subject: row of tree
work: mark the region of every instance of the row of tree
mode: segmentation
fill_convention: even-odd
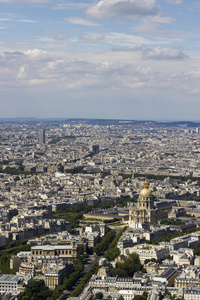
[[[128,227],[124,227],[117,235],[110,244],[107,251],[105,253],[104,257],[108,259],[110,261],[111,261],[118,257],[120,253],[119,249],[117,247],[117,243],[122,235],[126,229]]]
[[[200,256],[200,241],[199,241],[195,244],[194,249],[194,251],[196,256]]]
[[[115,230],[112,230],[108,228],[108,231],[106,235],[102,238],[101,242],[96,245],[93,250],[94,250],[94,253],[99,254],[102,252],[104,252],[108,247],[113,240],[115,236]]]
[[[84,276],[81,280],[78,286],[74,289],[70,295],[70,297],[75,297],[79,296],[92,276],[92,275],[97,273],[99,266],[97,262],[90,268],[89,272],[84,275]]]
[[[164,219],[160,221],[160,224],[167,225],[173,225],[180,226],[185,225],[185,222],[181,220],[177,219],[178,220],[170,220]]]

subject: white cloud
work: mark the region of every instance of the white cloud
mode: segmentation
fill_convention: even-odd
[[[128,47],[126,46],[118,47],[114,47],[112,50],[112,51],[117,52],[135,52],[139,53],[141,58],[147,60],[155,60],[159,61],[164,60],[183,60],[190,57],[188,56],[190,55],[185,54],[180,47],[166,48],[157,47],[153,49],[150,48],[145,45],[141,45],[141,46]]]
[[[141,36],[135,35],[134,34],[132,35],[121,33],[117,33],[114,32],[106,34],[105,40],[110,44],[113,46],[130,47],[132,47],[140,45],[154,44],[155,43],[150,40],[148,40],[148,39]]]
[[[200,9],[200,2],[198,2],[200,1],[196,2],[193,4],[193,8],[196,9]]]
[[[87,11],[87,15],[91,17],[100,18],[116,18],[126,16],[142,16],[153,15],[157,13],[158,12],[158,8],[157,1],[155,0],[100,0],[96,5],[92,5]]]
[[[35,36],[36,40],[40,42],[47,43],[54,43],[55,39],[53,37],[45,36]]]
[[[163,14],[159,14],[161,13],[158,14],[154,16],[148,16],[146,19],[150,22],[165,24],[171,24],[174,20],[175,19],[167,15]]]
[[[35,20],[31,20],[30,18],[30,20],[26,19],[22,19],[20,20],[16,20],[16,22],[29,23],[36,23],[36,21]]]
[[[32,50],[28,50],[23,53],[30,59],[28,60],[45,60],[46,62],[47,58],[49,60],[51,56],[50,54],[49,54],[45,51],[43,51],[38,49],[34,49]]]
[[[70,17],[66,19],[65,20],[73,24],[81,25],[86,26],[100,26],[100,24],[98,24],[88,20],[89,19],[86,19],[78,17]]]
[[[113,46],[112,51],[117,52],[136,52],[141,51],[147,48],[145,47],[147,46],[141,45],[143,46],[136,46],[130,47],[130,46],[114,47]]]
[[[167,2],[175,5],[179,5],[182,4],[182,0],[167,0]]]
[[[182,50],[183,49],[177,48],[179,47],[173,48],[162,48],[158,47],[152,50],[148,49],[149,50],[144,50],[143,54],[143,58],[147,59],[160,60],[181,60],[189,57],[187,56],[189,55],[184,54]]]
[[[171,18],[160,18],[159,16],[155,16],[155,18],[153,17],[148,17],[144,19],[137,25],[133,27],[132,28],[134,32],[138,32],[143,35],[148,35],[151,40],[153,38],[155,41],[158,36],[161,42],[163,40],[164,43],[170,43],[170,40],[177,40],[175,41],[181,43],[186,36],[187,38],[188,33],[182,30],[173,29],[169,29],[164,26],[163,28],[163,22],[165,26],[165,24],[170,23]]]
[[[54,40],[61,40],[59,41],[64,40],[70,37],[69,36],[67,33],[63,32],[59,33],[60,32],[52,32],[51,34]]]
[[[67,1],[63,1],[63,3],[59,3],[57,4],[53,3],[56,5],[52,8],[59,10],[73,9],[75,10],[79,9],[84,10],[88,8],[89,4],[87,3],[76,3],[68,1],[66,2]]]
[[[19,70],[19,72],[17,76],[19,78],[25,78],[26,76],[25,71],[25,67],[23,66],[21,66]]]
[[[0,22],[4,22],[11,21],[13,19],[7,18],[0,18]]]
[[[160,42],[162,39],[166,43],[170,41],[167,39],[175,39],[179,41],[184,37],[188,34],[187,33],[183,31],[174,29],[168,29],[166,25],[168,24],[172,24],[175,20],[175,19],[168,15],[159,13],[157,15],[153,16],[146,16],[148,17],[142,19],[138,24],[131,28],[135,31],[141,33],[139,34],[148,35],[152,40],[152,37],[155,41],[157,37],[160,37]]]
[[[34,23],[37,21],[30,19],[17,19],[17,16],[13,14],[9,14],[8,13],[9,17],[1,17],[0,18],[0,22],[15,22],[30,23]],[[3,16],[4,14],[0,14],[0,17],[1,15]]]
[[[97,41],[104,40],[105,36],[105,34],[86,34],[82,36],[81,35],[80,39],[86,41]]]
[[[0,84],[1,92],[4,88],[11,92],[15,87],[20,87],[20,91],[26,91],[30,88],[37,89],[39,97],[41,89],[50,91],[55,91],[54,96],[55,98],[62,90],[64,94],[72,92],[83,91],[87,94],[92,92],[96,93],[100,90],[114,91],[119,92],[123,95],[140,92],[143,95],[148,92],[155,93],[160,93],[164,88],[171,91],[175,90],[186,95],[196,95],[200,90],[199,82],[200,78],[200,74],[195,68],[194,63],[189,64],[184,60],[178,60],[178,53],[171,54],[172,59],[168,59],[167,65],[165,59],[170,56],[170,49],[158,49],[150,50],[143,47],[137,50],[136,57],[134,52],[127,52],[126,54],[118,52],[112,52],[105,54],[99,58],[99,61],[92,61],[93,58],[91,52],[88,56],[88,58],[78,59],[69,55],[69,53],[59,57],[47,51],[42,51],[38,49],[30,49],[26,51],[5,51],[0,57],[0,71],[1,75]],[[151,59],[141,59],[141,55],[146,49],[146,56],[149,55]]]

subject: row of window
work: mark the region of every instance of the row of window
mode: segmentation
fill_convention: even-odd
[[[50,253],[53,251],[47,251],[37,250],[33,250],[32,253],[34,255],[49,255],[51,254],[55,255],[60,254],[58,255],[63,254],[73,254],[71,253],[75,254],[75,251],[67,250],[58,250],[53,253]]]

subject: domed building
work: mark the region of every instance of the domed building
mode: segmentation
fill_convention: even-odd
[[[157,220],[158,212],[154,207],[154,203],[153,196],[150,190],[149,190],[147,181],[145,179],[144,186],[144,187],[140,192],[137,202],[137,207],[131,207],[129,211],[129,223],[136,222],[136,223],[140,222],[141,223],[152,222],[156,222]]]

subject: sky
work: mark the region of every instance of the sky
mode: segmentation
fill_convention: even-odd
[[[200,121],[200,1],[194,0],[100,0],[71,1],[65,0],[0,0],[0,118],[16,117],[61,118],[90,118],[144,120],[183,120]]]

